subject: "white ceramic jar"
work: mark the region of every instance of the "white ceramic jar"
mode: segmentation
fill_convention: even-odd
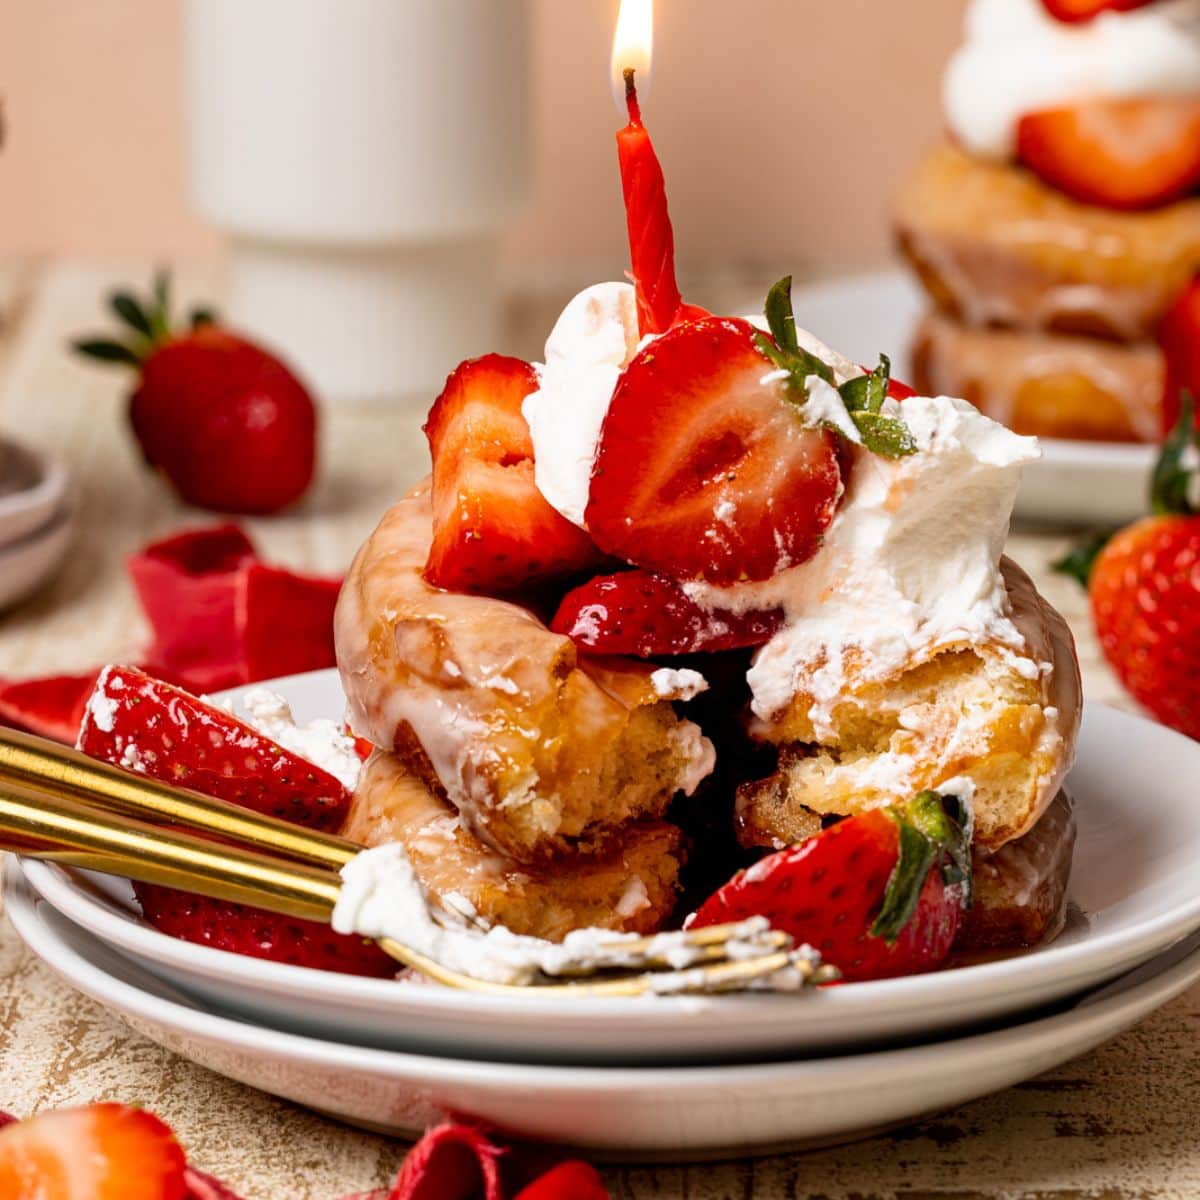
[[[525,0],[187,0],[185,37],[191,188],[196,208],[231,237],[228,319],[285,352],[328,402],[356,403],[428,395],[461,358],[491,350],[497,340],[499,312],[496,272],[499,235],[527,200],[530,179],[529,18]]]

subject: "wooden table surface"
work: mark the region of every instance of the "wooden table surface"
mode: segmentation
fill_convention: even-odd
[[[605,1174],[615,1197],[678,1198],[925,1195],[1188,1196],[1200,1195],[1200,992],[1199,987],[1110,1044],[1046,1076],[886,1137],[810,1154],[695,1167],[611,1168]],[[121,560],[152,536],[212,519],[181,507],[142,469],[125,427],[122,374],[76,363],[64,350],[66,337],[104,324],[101,297],[111,281],[145,282],[147,265],[0,264],[0,431],[55,451],[73,464],[79,476],[80,529],[66,568],[51,588],[0,621],[0,677],[71,671],[136,654],[143,633]],[[150,1043],[60,983],[26,951],[6,922],[0,922],[0,1107],[19,1114],[103,1097],[142,1103],[173,1124],[195,1164],[225,1177],[251,1200],[324,1200],[386,1182],[404,1153],[404,1145],[345,1127],[207,1072]],[[270,559],[300,569],[340,572],[386,505],[426,469],[419,407],[408,410],[329,413],[323,432],[323,472],[318,488],[300,511],[279,519],[246,522]],[[1071,539],[1066,530],[1016,532],[1009,548],[1070,620],[1078,641],[1089,700],[1126,704],[1099,657],[1077,586],[1048,572],[1048,564]],[[219,278],[209,270],[183,270],[178,289],[186,297],[220,297]],[[526,310],[514,334],[517,347],[536,355],[544,314],[536,304]]]

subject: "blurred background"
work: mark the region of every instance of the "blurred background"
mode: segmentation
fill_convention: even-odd
[[[733,5],[724,0],[660,0],[656,7],[655,78],[646,113],[667,176],[682,274],[702,283],[731,271],[751,274],[871,264],[888,250],[888,202],[901,175],[939,130],[938,92],[941,68],[960,31],[962,0],[920,0],[920,30],[914,28],[914,6],[879,0],[759,0]],[[0,254],[220,260],[227,242],[189,203],[184,85],[183,0],[57,0],[52,5],[0,0],[0,78],[9,129],[0,165]],[[507,284],[523,291],[551,290],[560,298],[582,282],[617,273],[625,264],[623,217],[612,136],[618,124],[607,81],[616,0],[530,0],[531,158],[529,203],[503,235],[502,268]],[[271,89],[271,63],[264,58],[262,87]]]

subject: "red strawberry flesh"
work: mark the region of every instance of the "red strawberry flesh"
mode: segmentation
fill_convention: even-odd
[[[326,831],[337,830],[349,809],[350,797],[340,782],[322,769],[287,750],[228,713],[158,679],[129,667],[106,667],[89,704],[79,739],[79,748],[91,756],[121,766],[132,767],[157,778],[276,817]]]
[[[780,611],[738,613],[700,608],[677,582],[650,572],[636,570],[596,577],[565,595],[551,623],[551,628],[572,638],[576,645],[599,654],[616,654],[643,657],[717,651],[762,645],[778,630],[783,619]]]
[[[493,354],[461,364],[451,375],[430,412],[425,428],[432,456],[433,539],[425,574],[430,583],[447,589],[491,593],[512,592],[589,568],[600,559],[589,536],[552,509],[534,484],[533,441],[521,410],[522,400],[538,387],[533,367],[519,359]]]
[[[638,353],[618,381],[601,431],[585,521],[599,548],[644,568],[678,579],[703,578],[718,584],[764,579],[813,555],[833,515],[841,489],[834,434],[806,426],[769,363],[753,345],[754,328],[744,320],[709,318],[676,327]]]
[[[927,872],[912,915],[892,942],[871,932],[882,907],[899,853],[899,824],[890,812],[879,808],[842,821],[799,846],[773,853],[733,878],[702,905],[690,924],[695,928],[762,915],[801,944],[811,945],[849,981],[906,975],[935,969],[948,954],[961,918],[961,899],[947,889],[936,863]]]

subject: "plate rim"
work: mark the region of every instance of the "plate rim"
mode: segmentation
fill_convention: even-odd
[[[116,916],[72,881],[73,869],[23,858],[18,859],[29,881],[53,907],[103,941],[174,969],[268,991],[318,995],[324,1003],[340,1002],[366,1008],[395,1002],[394,982],[271,962],[173,938],[132,917]],[[804,1001],[849,1013],[891,1003],[945,1002],[946,987],[954,987],[959,997],[1002,983],[1023,992],[1062,971],[1068,980],[1087,976],[1098,959],[1108,957],[1122,964],[1110,974],[1112,978],[1200,927],[1200,888],[1194,897],[1131,927],[1067,945],[1051,945],[1024,956],[962,966],[949,971],[858,983],[809,993]],[[662,1012],[676,1019],[699,1019],[716,1011],[732,1015],[744,1010],[763,1014],[767,1005],[792,1007],[795,997],[734,995],[717,997],[583,998],[573,1001],[573,1012],[597,1018],[632,1013]],[[534,1016],[562,1012],[561,1006],[535,994],[510,997],[487,996],[485,1009],[476,993],[435,990],[408,989],[404,998],[406,1011],[415,1015],[432,1008],[467,1016],[481,1011]],[[1136,725],[1153,736],[1175,741],[1200,755],[1200,744],[1138,714],[1093,702],[1084,704],[1084,720],[1092,712]],[[332,668],[249,685],[255,687],[341,689],[336,669]],[[250,687],[228,689],[220,698],[239,699]],[[1014,978],[1016,962],[1023,966]]]
[[[718,1085],[751,1084],[799,1075],[820,1078],[870,1067],[878,1071],[907,1062],[920,1066],[957,1047],[960,1053],[971,1047],[988,1051],[1056,1032],[1077,1022],[1103,1024],[1110,1011],[1139,1007],[1145,993],[1163,993],[1146,1014],[1168,1003],[1200,977],[1200,937],[1187,951],[1145,979],[1129,983],[1130,977],[1149,966],[1153,959],[1092,991],[1066,1010],[982,1032],[912,1046],[835,1056],[746,1063],[651,1066],[645,1067],[497,1062],[356,1046],[253,1023],[150,993],[92,963],[46,924],[36,910],[39,900],[72,929],[80,929],[45,900],[20,870],[10,865],[3,873],[2,888],[6,909],[19,914],[11,922],[28,949],[69,985],[106,1007],[123,1008],[86,990],[27,938],[30,922],[35,922],[52,937],[58,954],[84,964],[85,971],[102,979],[108,991],[116,990],[134,998],[129,1007],[141,1018],[161,1022],[163,1008],[180,1015],[175,1019],[196,1035],[220,1040],[248,1049],[261,1049],[264,1036],[278,1043],[280,1051],[300,1051],[331,1066],[352,1065],[375,1069],[388,1064],[428,1070],[434,1064],[443,1082],[514,1085],[513,1072],[519,1070],[527,1084],[545,1083],[576,1092],[594,1091],[600,1078],[612,1092],[626,1092],[631,1086]],[[1173,954],[1169,947],[1155,959]]]

